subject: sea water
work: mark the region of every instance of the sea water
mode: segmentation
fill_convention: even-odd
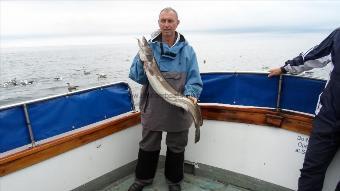
[[[129,70],[132,61],[138,50],[136,37],[140,39],[141,35],[114,35],[116,36],[90,37],[69,37],[40,39],[25,39],[2,42],[0,60],[0,106],[36,99],[68,92],[67,83],[78,86],[82,89],[120,81],[128,82],[132,89],[135,99],[138,100],[140,86],[128,78]],[[185,37],[196,52],[199,66],[201,72],[245,71],[260,72],[267,72],[270,68],[282,66],[287,59],[291,59],[300,53],[308,50],[319,43],[328,35],[328,30],[323,33],[209,33],[184,33]],[[331,68],[328,66],[320,69],[314,69],[310,72],[302,74],[308,77],[326,79]],[[99,74],[105,74],[107,78],[101,78]],[[14,79],[18,85],[10,84]],[[25,82],[32,82],[32,84],[25,84]]]

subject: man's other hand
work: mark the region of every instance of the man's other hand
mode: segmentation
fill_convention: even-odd
[[[282,71],[280,67],[278,68],[274,68],[269,70],[268,78],[269,77],[280,75],[282,74]]]

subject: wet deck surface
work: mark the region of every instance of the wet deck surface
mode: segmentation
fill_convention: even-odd
[[[185,174],[184,181],[183,179],[182,186],[182,190],[185,191],[250,191],[247,189],[242,188],[232,185],[227,185],[207,178],[198,176],[195,176],[191,174]],[[156,172],[156,177],[152,185],[148,186],[143,189],[143,191],[166,191],[168,190],[165,178],[163,172],[163,170],[158,170],[157,174]],[[130,176],[124,178],[108,186],[102,190],[100,191],[127,191],[130,185],[133,183],[134,179],[134,175],[130,175]]]

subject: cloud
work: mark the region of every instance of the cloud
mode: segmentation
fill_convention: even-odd
[[[183,31],[232,31],[236,32],[245,31],[267,31],[311,30],[328,30],[337,27],[340,22],[340,15],[337,10],[340,10],[340,2],[334,1],[216,1],[214,2],[208,1],[94,1],[1,1],[0,12],[0,20],[1,24],[0,31],[2,38],[57,36],[66,35],[104,35],[142,33],[148,33],[158,28],[157,21],[159,12],[163,7],[171,6],[177,10],[181,21],[178,30]]]

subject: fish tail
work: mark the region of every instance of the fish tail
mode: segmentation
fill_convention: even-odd
[[[200,138],[200,130],[199,126],[195,125],[195,143],[199,142]]]
[[[201,111],[200,106],[196,103],[197,108],[198,112],[199,116],[198,114],[199,120],[198,118],[199,122],[199,126],[202,126],[203,124],[203,120]]]

